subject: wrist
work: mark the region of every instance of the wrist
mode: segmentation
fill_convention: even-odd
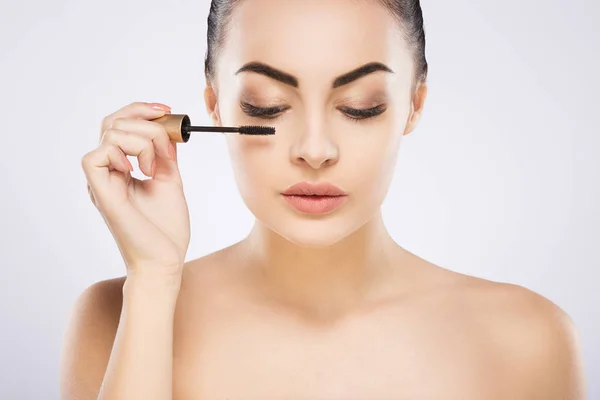
[[[128,272],[127,277],[123,286],[123,296],[124,300],[130,300],[136,298],[141,298],[145,301],[152,301],[156,300],[163,302],[171,300],[174,301],[177,299],[181,285],[182,278],[181,273],[173,273],[175,274],[153,271],[137,271],[133,272]]]

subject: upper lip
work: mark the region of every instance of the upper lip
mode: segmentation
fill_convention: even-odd
[[[347,194],[341,189],[332,184],[324,182],[320,183],[301,182],[290,187],[282,194],[285,195],[303,195],[308,196],[312,195],[319,196],[343,196]]]

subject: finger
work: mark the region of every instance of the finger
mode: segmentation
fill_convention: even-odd
[[[145,175],[152,177],[156,155],[153,142],[149,139],[134,133],[122,131],[115,129],[109,129],[103,133],[101,141],[102,144],[110,144],[118,147],[124,154],[137,157],[140,168]]]
[[[177,160],[176,143],[171,141],[165,128],[163,125],[155,122],[137,119],[132,119],[118,118],[113,123],[112,128],[123,131],[138,134],[154,142],[155,151],[161,156],[155,160],[154,180],[164,180],[177,181],[181,183],[181,177]]]
[[[113,145],[107,146],[102,145],[85,155],[83,161],[85,166],[89,166],[97,168],[105,167],[110,169],[117,170],[124,173],[130,173],[133,169],[130,162],[119,148]]]
[[[137,134],[146,138],[152,141],[154,145],[156,153],[166,160],[174,161],[170,153],[170,139],[164,126],[158,123],[150,121],[138,119],[116,118],[110,128],[118,130]]]
[[[81,162],[88,184],[88,190],[91,199],[96,206],[96,193],[101,192],[107,186],[111,173],[110,168],[117,170],[122,172],[130,177],[131,165],[119,148],[113,145],[106,144],[102,144],[95,149],[87,153],[82,157]],[[122,198],[127,198],[125,190]]]
[[[161,117],[167,113],[170,113],[171,109],[170,107],[161,103],[134,102],[126,106],[105,117],[102,121],[101,126],[100,135],[112,126],[114,120],[121,118],[144,119],[149,120]]]

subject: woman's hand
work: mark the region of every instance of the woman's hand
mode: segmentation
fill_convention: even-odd
[[[93,202],[102,215],[116,241],[127,267],[128,276],[148,273],[157,274],[180,275],[190,239],[190,229],[189,214],[176,158],[176,149],[162,125],[151,121],[170,112],[170,107],[156,103],[135,102],[120,109],[104,118],[102,122],[100,143],[98,147],[84,155],[81,162],[88,184],[88,191]],[[141,171],[153,179],[141,180],[131,177],[132,166],[125,155],[137,157]]]

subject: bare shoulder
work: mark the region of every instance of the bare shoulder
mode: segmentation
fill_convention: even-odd
[[[60,390],[62,399],[96,399],[104,378],[119,325],[123,301],[123,288],[127,276],[99,281],[86,288],[77,298],[72,307],[61,350],[60,371]],[[202,286],[216,290],[214,283],[219,281],[218,277],[220,268],[214,267],[224,261],[223,250],[185,263],[181,286],[179,307],[186,311],[190,298],[187,294],[204,292],[198,289],[198,284]]]
[[[83,331],[93,333],[85,337],[98,343],[106,337],[114,336],[115,331],[119,321],[122,304],[122,291],[125,277],[110,279],[97,282],[88,287],[79,295],[74,304],[71,313],[68,329],[67,343],[74,335],[78,335]]]
[[[578,400],[585,398],[585,386],[578,333],[575,324],[569,315],[555,303],[538,293],[519,285],[496,282],[478,278],[464,276],[457,286],[461,304],[467,304],[474,324],[489,344],[491,355],[506,372],[514,385],[519,385],[514,389],[533,398],[562,399]]]
[[[122,303],[122,290],[125,277],[97,282],[85,289],[78,297],[73,305],[61,352],[60,383],[61,398],[70,398],[84,399],[97,397],[97,390],[100,386],[104,376],[119,322]]]
[[[117,278],[100,281],[93,284],[84,290],[77,298],[72,309],[69,327],[72,334],[74,329],[86,329],[97,333],[91,337],[97,338],[104,334],[109,333],[118,325],[122,304],[122,292],[126,277]]]
[[[127,276],[100,281],[86,288],[76,299],[72,308],[63,347],[63,367],[67,367],[70,361],[69,355],[81,354],[81,350],[92,352],[95,358],[89,360],[88,365],[94,365],[93,360],[98,359],[98,367],[105,367],[105,358],[111,350],[119,323],[123,301],[123,288]],[[197,259],[185,263],[182,281],[182,290],[192,286],[196,290],[198,284],[211,289],[217,281],[222,280],[224,268],[216,268],[227,262],[227,249],[223,249]]]
[[[561,308],[551,300],[532,290],[522,286],[508,283],[496,282],[478,278],[467,279],[458,288],[465,295],[464,301],[469,303],[477,320],[492,328],[500,335],[517,340],[521,338],[525,340],[530,338],[562,341],[574,339],[576,335],[576,327],[570,316]]]

